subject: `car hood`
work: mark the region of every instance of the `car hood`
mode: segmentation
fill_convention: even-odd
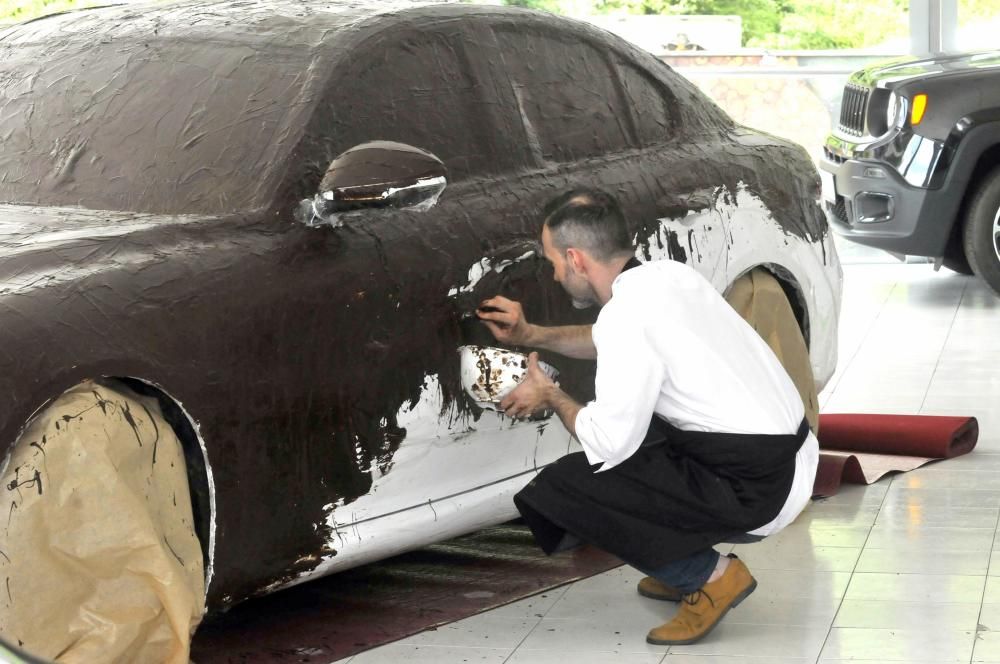
[[[855,73],[852,77],[852,81],[869,87],[876,86],[891,89],[907,81],[919,78],[924,79],[976,72],[985,72],[995,70],[1000,74],[1000,50],[935,56],[928,58],[917,58],[909,57],[872,65]]]
[[[51,281],[84,270],[97,268],[104,258],[114,256],[117,262],[134,255],[148,254],[154,242],[149,235],[166,229],[209,223],[216,219],[198,216],[160,215],[130,212],[98,211],[79,208],[58,208],[0,204],[0,293],[7,293],[44,281]]]
[[[68,243],[75,243],[84,238],[105,237],[117,237],[145,229],[167,225],[182,224],[208,221],[209,217],[190,215],[158,215],[146,213],[93,210],[81,208],[52,207],[0,204],[0,257],[20,247],[45,246],[51,248]]]

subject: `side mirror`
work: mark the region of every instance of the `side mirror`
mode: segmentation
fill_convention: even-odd
[[[322,179],[318,194],[310,201],[302,201],[303,221],[309,226],[328,225],[340,225],[339,214],[350,211],[387,208],[398,209],[406,208],[421,211],[428,209],[435,204],[447,184],[445,167],[441,160],[429,152],[400,143],[385,141],[374,141],[351,148],[333,160]]]

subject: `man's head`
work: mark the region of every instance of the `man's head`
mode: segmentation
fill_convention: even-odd
[[[546,206],[541,239],[546,258],[552,263],[556,279],[570,295],[576,308],[585,308],[601,301],[600,292],[608,275],[616,275],[623,262],[634,253],[624,217],[616,200],[606,192],[590,189],[574,189],[562,195]]]

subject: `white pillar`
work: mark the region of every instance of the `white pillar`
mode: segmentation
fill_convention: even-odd
[[[930,45],[930,28],[929,24],[930,12],[930,3],[934,0],[910,0],[909,20],[910,24],[910,51],[912,55],[921,56],[927,55],[931,52]]]
[[[958,43],[958,0],[938,0],[940,5],[940,14],[941,20],[940,25],[941,47],[941,52],[955,52],[963,48]]]
[[[920,56],[956,51],[959,47],[957,40],[958,15],[957,0],[910,0],[910,31],[911,53]]]

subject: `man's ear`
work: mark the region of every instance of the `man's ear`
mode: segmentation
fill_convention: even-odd
[[[574,248],[568,248],[566,251],[566,257],[567,261],[576,273],[585,273],[585,255],[581,250]]]

